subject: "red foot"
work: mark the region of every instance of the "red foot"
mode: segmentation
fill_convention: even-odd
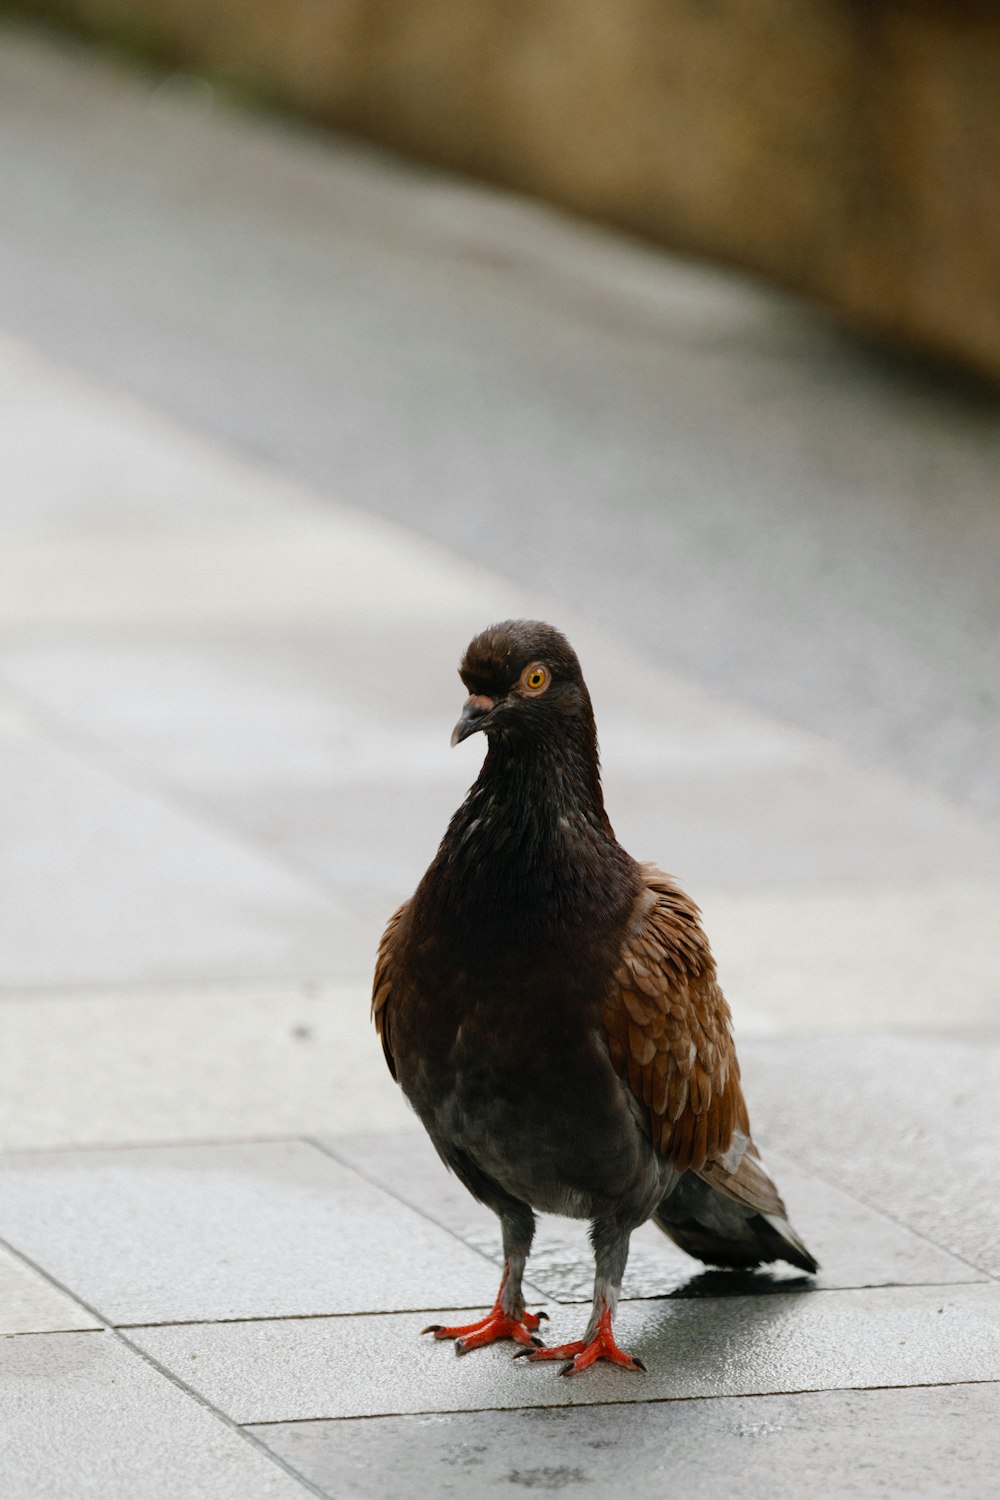
[[[597,1333],[591,1342],[576,1341],[560,1346],[539,1347],[531,1351],[518,1351],[514,1358],[525,1358],[531,1361],[569,1360],[559,1373],[567,1376],[581,1372],[602,1359],[625,1368],[645,1372],[647,1368],[642,1361],[619,1348],[613,1337],[610,1312],[606,1307],[600,1318]]]
[[[539,1325],[542,1314],[537,1315],[525,1310],[519,1319],[510,1317],[503,1312],[498,1302],[484,1318],[471,1324],[454,1326],[430,1325],[421,1332],[434,1334],[437,1340],[453,1338],[456,1342],[456,1352],[462,1354],[500,1340],[511,1339],[533,1350],[541,1347],[541,1340],[533,1335]]]

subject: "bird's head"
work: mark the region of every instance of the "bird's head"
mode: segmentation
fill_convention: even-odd
[[[593,723],[590,702],[576,655],[566,638],[557,629],[540,621],[514,620],[492,625],[471,640],[458,671],[470,695],[450,739],[453,746],[480,730],[492,738],[533,739],[553,735],[571,721]]]

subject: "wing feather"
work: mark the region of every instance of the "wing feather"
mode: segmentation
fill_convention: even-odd
[[[400,925],[410,903],[405,901],[389,919],[380,942],[374,974],[371,1013],[376,1030],[381,1040],[386,1061],[393,1078],[397,1077],[391,1042],[392,1007],[391,1002],[395,959],[399,949]]]
[[[717,981],[715,964],[701,925],[698,909],[667,875],[652,865],[642,866],[642,887],[631,917],[603,1015],[612,1062],[647,1113],[650,1137],[659,1151],[679,1169],[698,1172],[725,1155],[746,1117],[728,1007]]]

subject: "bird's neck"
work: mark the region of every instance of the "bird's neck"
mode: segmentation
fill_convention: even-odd
[[[455,920],[479,928],[521,920],[540,927],[604,921],[622,886],[621,874],[633,864],[617,843],[604,807],[593,725],[568,723],[564,734],[536,742],[492,740],[480,775],[451,822],[433,867],[433,885]]]

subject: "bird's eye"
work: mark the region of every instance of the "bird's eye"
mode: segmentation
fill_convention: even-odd
[[[539,694],[545,690],[549,684],[550,675],[547,669],[540,663],[534,663],[525,668],[521,676],[520,684],[523,690],[530,694]]]

